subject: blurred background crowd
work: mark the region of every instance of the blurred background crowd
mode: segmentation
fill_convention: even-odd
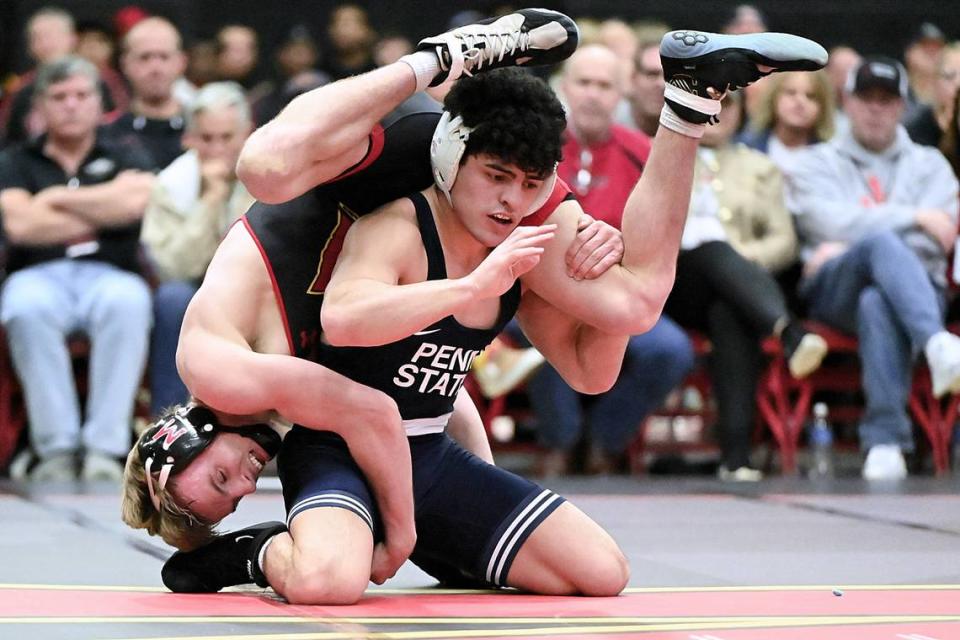
[[[848,471],[877,481],[931,471],[926,431],[918,427],[914,401],[943,396],[950,407],[960,374],[960,343],[952,334],[960,159],[960,16],[945,3],[720,3],[569,2],[547,4],[578,18],[582,47],[565,66],[543,72],[567,108],[568,131],[560,173],[588,213],[617,227],[630,188],[643,173],[664,100],[658,41],[672,27],[742,33],[783,30],[819,39],[830,51],[830,63],[821,73],[776,75],[725,98],[721,120],[703,139],[674,288],[658,326],[631,340],[620,379],[608,393],[588,398],[573,392],[512,326],[478,363],[471,387],[500,451],[527,443],[533,455],[526,472],[547,477],[571,473],[616,474],[642,468],[710,472],[725,481],[755,481],[783,465],[759,399],[778,370],[827,405],[828,434],[854,462]],[[253,201],[232,171],[245,138],[302,92],[397,61],[423,36],[511,10],[505,3],[379,2],[120,2],[65,0],[57,6],[28,1],[2,3],[0,19],[6,42],[0,55],[0,192],[5,270],[0,309],[6,344],[0,363],[0,467],[16,479],[119,479],[135,419],[142,422],[188,397],[174,363],[179,324],[222,235]],[[811,403],[807,396],[798,420],[806,427]]]

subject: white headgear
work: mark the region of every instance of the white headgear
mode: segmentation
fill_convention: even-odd
[[[473,129],[465,125],[461,116],[452,116],[448,111],[443,111],[432,138],[430,153],[433,176],[436,184],[452,206],[451,193],[466,146],[469,136]],[[530,208],[523,216],[533,214],[544,205],[552,193],[557,179],[556,165],[549,175],[545,178],[537,195]]]

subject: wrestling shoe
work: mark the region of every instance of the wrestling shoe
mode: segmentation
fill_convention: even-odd
[[[771,73],[787,71],[815,71],[825,66],[828,58],[827,50],[815,42],[795,35],[779,33],[762,33],[731,35],[692,31],[672,31],[664,35],[661,41],[660,52],[666,88],[665,99],[678,116],[694,124],[704,124],[713,120],[716,113],[704,113],[697,109],[695,101],[688,105],[681,92],[704,98],[720,100],[725,92],[742,88]]]
[[[554,64],[568,58],[577,48],[579,37],[578,29],[574,21],[562,13],[543,9],[523,9],[499,18],[493,18],[460,27],[436,36],[420,40],[417,49],[435,52],[439,59],[441,72],[435,77],[430,86],[436,86],[449,79],[454,79],[486,70],[509,66],[530,66]]]
[[[268,522],[219,536],[213,541],[190,552],[178,551],[171,556],[163,566],[161,574],[164,585],[174,593],[215,593],[226,587],[252,583],[262,587],[270,586],[258,565],[258,556],[261,548],[268,539],[287,530],[282,522]]]

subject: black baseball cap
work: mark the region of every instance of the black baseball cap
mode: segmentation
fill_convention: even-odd
[[[847,93],[861,93],[871,89],[878,88],[884,90],[892,95],[906,98],[908,94],[907,74],[903,66],[894,59],[882,56],[868,56],[862,60],[861,64],[850,71],[845,88]]]

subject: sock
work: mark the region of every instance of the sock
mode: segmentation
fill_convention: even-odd
[[[261,547],[257,556],[257,566],[258,572],[255,577],[262,577],[265,582],[267,582],[264,569],[264,562],[267,549],[276,537],[276,535],[273,535],[266,540]],[[260,585],[264,587],[269,585]]]
[[[442,70],[437,55],[429,51],[424,50],[402,56],[399,61],[408,65],[413,71],[416,77],[417,86],[416,91],[422,91],[427,88],[436,77]]]
[[[688,122],[677,115],[669,105],[665,103],[662,109],[659,122],[661,126],[676,132],[682,135],[696,139],[702,138],[705,128],[705,124],[696,124]]]

